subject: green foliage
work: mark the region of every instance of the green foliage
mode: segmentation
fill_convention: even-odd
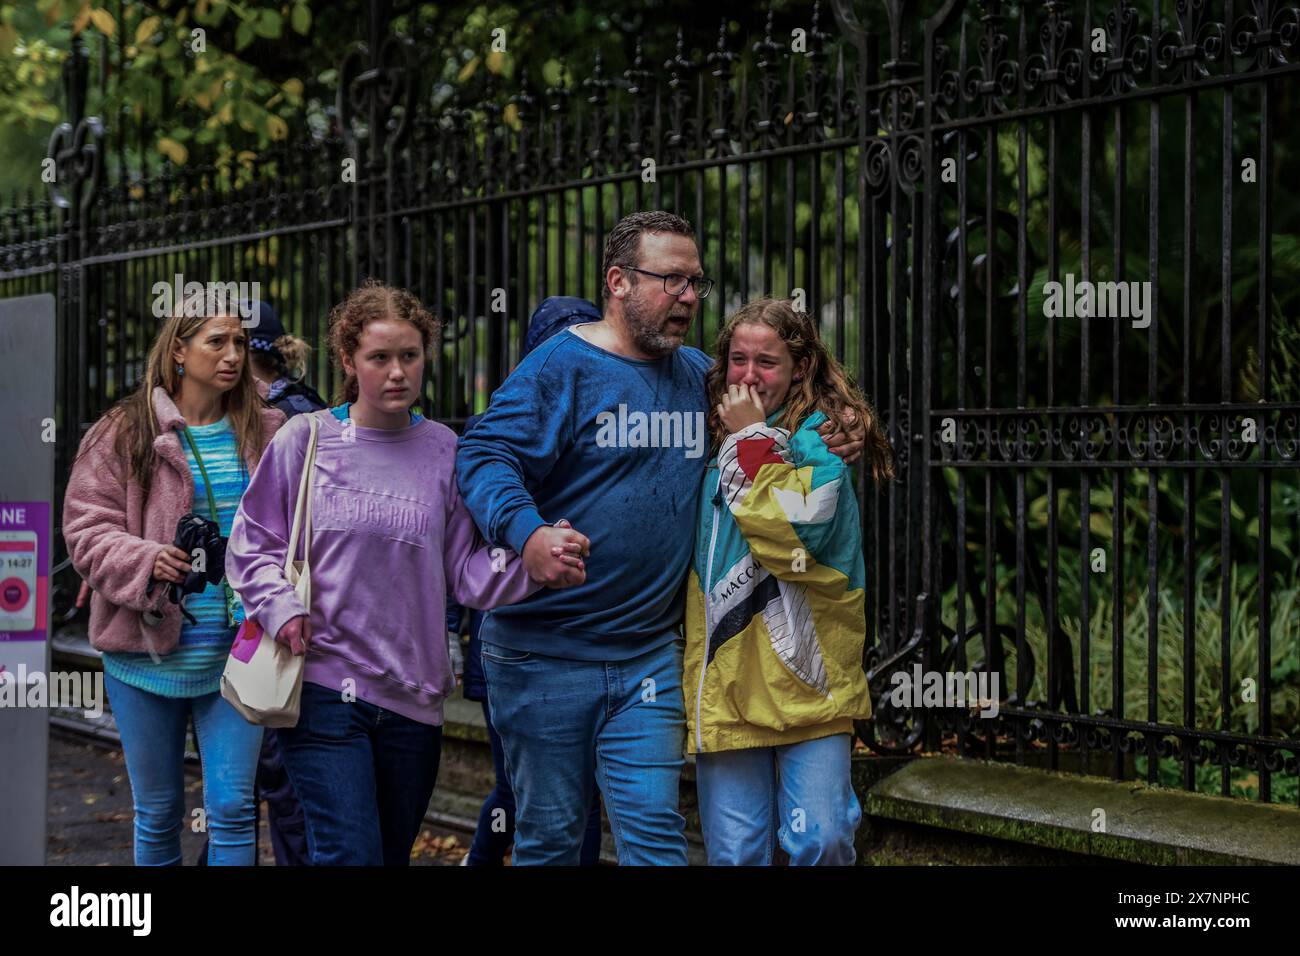
[[[164,157],[175,165],[213,162],[232,171],[231,184],[248,183],[252,165],[237,158],[285,139],[309,139],[337,129],[335,113],[339,66],[352,43],[367,39],[368,0],[155,0],[38,0],[35,5],[5,12],[0,28],[0,154],[14,157],[11,183],[40,188],[39,165],[48,137],[66,109],[59,78],[75,39],[84,40],[92,59],[88,110],[103,117],[112,137],[126,131],[125,154],[131,169],[156,170]],[[548,86],[586,95],[582,86],[600,56],[607,79],[632,65],[638,40],[645,46],[645,68],[654,72],[674,46],[678,26],[699,20],[699,5],[682,0],[662,0],[652,9],[613,11],[535,4],[414,4],[392,22],[389,33],[413,38],[418,52],[421,110],[432,113],[453,102],[473,109],[487,96],[503,100],[518,88],[521,71],[528,71],[537,110]],[[762,33],[766,8],[728,10],[728,31],[742,40]],[[686,55],[701,64],[716,38],[707,20]],[[98,81],[101,54],[108,55],[107,85],[101,97]],[[518,128],[519,110],[513,103],[505,108],[503,121]],[[810,11],[799,5],[798,22],[804,22]],[[789,4],[774,3],[779,17]]]
[[[31,37],[24,28],[35,17],[23,15],[32,13],[7,5],[0,13],[0,122],[18,125],[29,129],[38,124],[51,125],[58,120],[59,110],[52,98],[56,92],[62,58],[61,52],[44,37]]]
[[[1257,561],[1259,526],[1257,505],[1233,503],[1230,521],[1230,564],[1226,599],[1223,590],[1221,557],[1218,550],[1220,503],[1217,482],[1194,500],[1193,515],[1198,530],[1192,579],[1192,727],[1250,734],[1261,732],[1262,681],[1271,683],[1270,734],[1283,737],[1300,737],[1300,558],[1295,554],[1291,517],[1300,512],[1300,486],[1279,477],[1273,490],[1274,543],[1269,592],[1271,658],[1263,671],[1259,659],[1262,592]],[[1113,696],[1116,614],[1120,616],[1125,719],[1179,725],[1184,721],[1185,619],[1181,526],[1164,522],[1159,525],[1156,568],[1150,568],[1145,558],[1146,493],[1126,495],[1122,599],[1118,607],[1114,601],[1115,541],[1110,518],[1111,489],[1104,486],[1092,488],[1092,546],[1105,548],[1109,558],[1107,572],[1085,571],[1076,533],[1062,532],[1058,563],[1059,623],[1069,642],[1075,690],[1082,696],[1082,666],[1088,670],[1089,697],[1078,701],[1085,712],[1117,713]],[[1028,698],[1046,702],[1047,625],[1038,598],[1027,585],[1025,642],[1036,664]],[[996,620],[1013,626],[1016,619],[1016,567],[979,547],[974,532],[967,535],[982,586],[984,560],[994,560]],[[1026,528],[1044,556],[1047,498],[1039,497],[1027,507]],[[1057,511],[1062,529],[1077,528],[1077,490],[1062,491]],[[952,629],[957,623],[957,595],[954,583],[941,596],[941,620]],[[1234,770],[1231,785],[1237,795],[1257,795],[1258,775]],[[1219,793],[1219,768],[1202,766],[1196,773],[1198,790]],[[1181,787],[1181,763],[1163,759],[1157,773],[1162,784]],[[1180,480],[1159,476],[1160,497],[1177,503],[1176,517],[1181,515]],[[1086,578],[1090,593],[1088,657],[1083,659],[1081,598]],[[1295,801],[1297,780],[1277,774],[1272,798]],[[1154,633],[1150,630],[1147,599],[1154,569],[1156,616]],[[977,501],[968,497],[970,528],[983,527]],[[966,623],[973,628],[978,618],[973,595],[967,593]],[[1225,642],[1228,655],[1228,710],[1223,708]],[[1007,658],[1008,683],[1015,681],[1015,653]],[[1157,711],[1149,713],[1148,692],[1154,681]],[[968,659],[982,658],[983,652],[973,643],[967,647]],[[1149,671],[1151,641],[1155,642],[1156,672]],[[1228,626],[1225,634],[1221,611],[1227,600]],[[1006,526],[1011,516],[1003,511],[997,520]]]
[[[303,79],[271,72],[250,57],[252,43],[284,41],[291,26],[299,35],[309,32],[313,16],[307,0],[293,0],[293,5],[266,0],[201,0],[188,4],[163,0],[155,5],[129,0],[120,5],[99,0],[38,0],[35,11],[4,10],[0,35],[0,129],[33,131],[42,144],[63,115],[64,102],[59,80],[74,40],[83,42],[94,59],[106,53],[113,61],[106,90],[91,82],[87,110],[106,117],[112,134],[115,120],[149,128],[149,156],[133,156],[133,165],[166,158],[176,165],[185,165],[194,146],[213,146],[212,157],[228,167],[239,152],[263,147],[288,137],[291,124],[303,123],[305,104]],[[36,184],[41,155],[31,149],[17,171],[17,182]]]

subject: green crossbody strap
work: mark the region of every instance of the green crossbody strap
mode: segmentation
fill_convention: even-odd
[[[212,521],[220,527],[219,515],[206,468],[195,441],[187,425],[183,425],[183,432],[201,472]],[[222,583],[226,600],[227,626],[234,626],[234,614],[233,607],[235,596],[223,574]]]
[[[214,522],[219,524],[218,512],[214,496],[211,489],[208,475],[202,458],[195,441],[187,425],[183,429],[184,435],[197,462],[203,478],[205,491],[210,511],[210,517]]]

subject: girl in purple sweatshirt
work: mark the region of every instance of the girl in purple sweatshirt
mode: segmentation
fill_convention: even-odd
[[[296,654],[307,654],[299,724],[280,732],[286,767],[304,808],[309,855],[313,864],[406,865],[434,787],[440,754],[443,699],[455,688],[444,632],[445,599],[449,591],[461,605],[482,609],[517,602],[539,589],[514,552],[485,545],[459,495],[454,470],[457,435],[409,409],[418,396],[426,354],[439,339],[436,321],[410,293],[370,282],[350,294],[331,314],[330,349],[344,372],[343,404],[294,418],[282,428],[262,459],[236,514],[227,554],[227,574],[250,619]],[[310,549],[312,595],[309,615],[282,573],[312,417],[319,423]],[[584,580],[586,539],[570,529],[564,546],[553,551],[545,583],[564,587]]]

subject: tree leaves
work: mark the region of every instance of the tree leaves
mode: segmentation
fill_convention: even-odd
[[[63,15],[62,4],[57,0],[39,0],[37,7],[45,16],[46,25],[52,26],[56,24]],[[82,11],[86,15],[82,22],[82,27],[89,17],[88,0],[83,0]],[[81,27],[74,27],[74,32],[79,32]]]
[[[163,137],[158,142],[158,149],[162,153],[174,163],[178,165],[183,165],[186,161],[188,157],[188,152],[185,146],[170,137]]]
[[[475,73],[480,62],[480,56],[474,56],[464,65],[457,76],[457,83],[465,83]]]
[[[252,20],[253,30],[258,36],[268,39],[276,39],[280,37],[283,23],[281,15],[276,10],[264,9],[256,12]]]
[[[158,31],[162,24],[161,17],[155,15],[147,17],[139,23],[136,30],[135,39],[136,46],[142,46]]]
[[[301,80],[295,78],[291,78],[281,83],[281,88],[291,104],[296,106],[301,105],[304,93],[304,86]]]
[[[91,21],[98,30],[106,36],[111,38],[115,35],[116,29],[116,22],[111,14],[105,9],[101,8],[97,8],[90,11],[89,17]]]
[[[310,29],[312,21],[311,11],[306,2],[300,2],[294,6],[291,15],[291,24],[293,29],[301,35],[306,35]]]
[[[257,106],[242,97],[235,105],[235,116],[241,128],[251,132],[256,130],[260,118]]]

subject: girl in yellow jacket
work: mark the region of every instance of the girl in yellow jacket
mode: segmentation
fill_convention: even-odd
[[[689,745],[696,758],[701,822],[710,864],[769,865],[777,839],[794,865],[851,865],[855,859],[853,836],[862,815],[850,779],[853,720],[870,716],[871,704],[862,664],[865,635],[864,568],[859,511],[849,472],[841,459],[829,452],[815,429],[829,418],[839,425],[850,410],[866,427],[868,460],[877,483],[892,478],[892,455],[873,411],[820,341],[814,323],[787,300],[760,299],[745,306],[726,323],[718,339],[717,362],[706,378],[711,400],[710,429],[715,455],[704,476],[687,607],[685,673]]]

